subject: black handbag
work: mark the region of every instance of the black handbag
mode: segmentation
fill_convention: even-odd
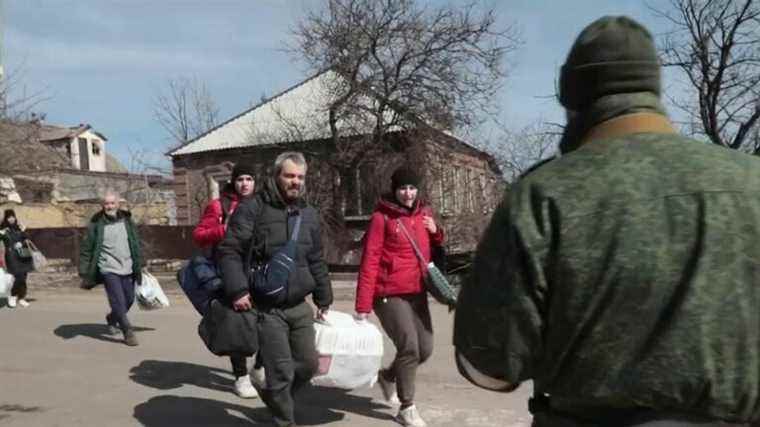
[[[258,351],[257,312],[253,310],[239,312],[215,298],[210,303],[209,307],[198,326],[198,333],[209,351],[218,356],[251,356]]]
[[[249,255],[251,268],[249,272],[249,286],[255,301],[271,306],[276,306],[285,302],[288,292],[288,282],[290,274],[296,268],[297,242],[302,219],[301,214],[297,214],[290,238],[283,247],[276,252],[267,263],[255,263]],[[255,246],[252,242],[251,247]]]

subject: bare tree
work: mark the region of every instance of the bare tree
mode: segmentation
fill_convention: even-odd
[[[180,77],[173,79],[168,79],[166,88],[156,94],[153,101],[155,118],[170,136],[173,141],[173,148],[189,141],[208,131],[218,124],[219,109],[205,84],[197,78]]]
[[[671,10],[653,9],[656,13],[669,21],[673,26],[673,30],[662,37],[661,55],[665,66],[676,67],[682,71],[695,92],[696,103],[692,100],[673,100],[674,104],[689,114],[693,121],[702,125],[694,127],[695,132],[705,135],[715,144],[734,149],[744,150],[760,155],[760,146],[752,134],[760,122],[760,0],[670,0]]]
[[[45,116],[37,112],[43,102],[48,99],[45,90],[29,91],[24,82],[24,68],[21,66],[2,76],[0,80],[0,160],[0,175],[13,175],[51,167],[65,167],[71,163],[65,153],[40,142],[40,132]]]
[[[431,128],[450,130],[475,124],[481,113],[493,107],[493,97],[505,78],[504,56],[520,44],[514,27],[498,28],[493,10],[481,10],[476,1],[463,6],[432,6],[412,0],[328,0],[325,8],[309,13],[294,29],[296,43],[290,47],[295,56],[315,72],[329,71],[336,77],[328,80],[327,124],[333,149],[323,159],[338,176],[329,199],[332,205],[322,209],[335,215],[329,222],[342,225],[342,209],[348,196],[356,192],[356,175],[382,155],[398,149],[399,144],[408,143],[409,134],[418,140],[434,138]],[[402,134],[407,135],[406,141],[398,136]]]
[[[504,177],[507,181],[512,182],[540,161],[547,159],[556,154],[559,140],[563,130],[561,125],[540,120],[536,120],[515,131],[511,129],[503,123],[497,121],[495,135],[485,142],[485,149],[494,156]]]

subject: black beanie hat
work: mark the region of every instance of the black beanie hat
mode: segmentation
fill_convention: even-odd
[[[391,178],[391,189],[395,192],[397,188],[406,185],[411,185],[418,188],[421,180],[419,176],[415,171],[411,169],[406,166],[402,166],[395,170]]]
[[[252,178],[255,177],[255,170],[253,166],[254,165],[239,163],[233,167],[231,178],[231,182],[234,183],[237,179],[239,177],[243,175],[250,175]]]
[[[4,220],[12,216],[12,217],[17,218],[14,210],[12,209],[7,209],[4,211],[3,220]]]
[[[570,110],[581,111],[595,100],[607,95],[622,93],[651,92],[660,96],[660,66],[654,42],[649,31],[637,22],[625,16],[605,16],[588,25],[579,35],[570,51],[561,71],[559,93],[561,105]]]

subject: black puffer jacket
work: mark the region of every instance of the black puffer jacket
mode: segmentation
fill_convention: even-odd
[[[17,275],[32,272],[34,269],[32,258],[20,258],[15,247],[18,242],[26,247],[27,234],[16,225],[14,225],[3,229],[3,234],[0,234],[0,238],[5,246],[5,262],[7,269],[10,274]]]
[[[298,209],[302,218],[297,247],[296,268],[289,276],[287,297],[284,306],[293,306],[303,301],[307,295],[313,293],[314,304],[321,308],[332,304],[332,291],[327,265],[323,258],[319,217],[317,211],[302,199],[289,207],[285,204],[273,179],[268,179],[262,190],[253,197],[243,200],[230,218],[227,231],[224,239],[217,248],[217,255],[224,285],[225,293],[229,301],[234,301],[249,292],[247,274],[249,267],[247,258],[251,243],[255,242],[257,250],[265,261],[285,245],[290,236],[291,231],[288,226],[288,209]]]

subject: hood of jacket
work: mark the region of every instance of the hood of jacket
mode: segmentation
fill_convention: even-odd
[[[268,204],[276,208],[284,209],[288,206],[281,194],[276,182],[275,178],[271,177],[266,179],[262,189],[259,193],[263,200]],[[307,204],[303,194],[291,205],[299,208],[303,208],[307,206]]]
[[[125,210],[119,209],[115,219],[108,217],[103,210],[101,210],[92,216],[90,222],[95,223],[102,221],[108,222],[117,221],[123,219],[131,219],[131,212]]]
[[[376,210],[390,217],[411,216],[417,215],[424,211],[429,209],[429,205],[423,200],[419,198],[415,200],[414,205],[410,208],[403,206],[396,200],[394,195],[388,193],[380,197],[376,205]]]

